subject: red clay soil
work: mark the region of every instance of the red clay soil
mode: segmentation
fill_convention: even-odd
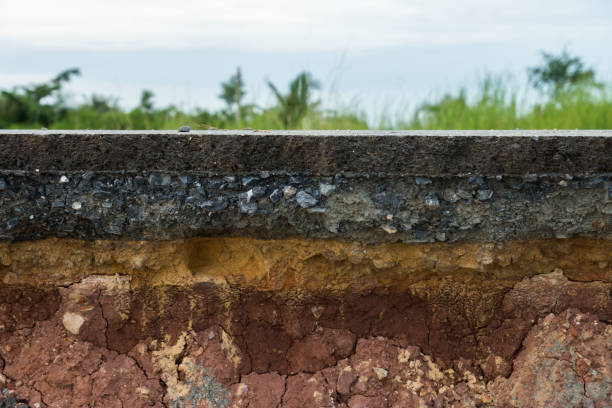
[[[37,288],[6,285],[0,291],[0,385],[5,391],[1,407],[17,407],[20,400],[32,407],[212,407],[475,407],[479,406],[520,407],[585,406],[612,407],[612,341],[610,284],[601,282],[571,282],[559,271],[524,279],[496,299],[493,316],[480,327],[472,327],[464,313],[450,307],[436,308],[431,301],[412,295],[363,295],[350,298],[312,297],[296,305],[282,295],[239,292],[239,301],[227,302],[208,284],[185,293],[186,288],[162,287],[134,290],[120,276],[91,276],[67,287]],[[190,299],[201,306],[194,309],[183,303]]]
[[[612,242],[582,239],[486,244],[383,244],[376,246],[321,240],[256,240],[249,238],[213,238],[162,242],[49,240],[0,244],[0,408],[31,407],[170,407],[247,408],[292,407],[612,407]]]

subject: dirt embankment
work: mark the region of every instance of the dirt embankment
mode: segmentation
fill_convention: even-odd
[[[94,406],[107,407],[277,407],[564,406],[610,406],[612,402],[612,242],[592,239],[549,240],[498,244],[388,244],[368,245],[327,240],[227,238],[200,238],[167,242],[121,241],[85,241],[62,239],[0,244],[0,386],[5,390],[0,405],[42,407]]]

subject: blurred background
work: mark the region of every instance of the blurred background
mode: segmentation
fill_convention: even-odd
[[[288,129],[420,129],[612,128],[612,3],[608,0],[462,0],[348,0],[306,1],[268,0],[148,1],[0,0],[0,128],[174,129],[185,124],[194,129],[225,128]]]

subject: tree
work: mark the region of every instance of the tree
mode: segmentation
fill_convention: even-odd
[[[312,78],[311,74],[307,72],[302,72],[289,84],[289,92],[285,95],[281,94],[276,86],[272,82],[268,81],[268,85],[276,97],[279,108],[279,116],[285,127],[296,127],[310,109],[312,109],[320,103],[319,101],[311,102],[312,90],[320,89],[320,83]]]
[[[69,81],[73,76],[80,75],[80,71],[77,67],[63,71],[51,80],[47,82],[25,86],[14,87],[12,91],[3,91],[0,95],[0,128],[9,124],[40,124],[47,126],[54,121],[64,116],[67,110],[61,90],[64,84]],[[44,100],[49,98],[52,98],[47,102]]]
[[[237,67],[236,73],[230,77],[228,81],[221,84],[222,92],[218,97],[225,101],[231,111],[234,105],[236,106],[235,111],[235,117],[236,123],[240,123],[242,116],[241,108],[242,106],[242,100],[246,92],[244,88],[244,83],[241,72],[240,67]]]
[[[148,90],[144,89],[141,94],[140,103],[139,107],[143,110],[148,113],[152,113],[153,111],[153,102],[154,94],[152,91]]]
[[[595,71],[591,68],[585,68],[583,63],[579,57],[571,56],[565,48],[560,55],[556,55],[542,51],[541,54],[544,61],[542,65],[528,68],[529,81],[536,89],[545,90],[552,90],[553,94],[557,94],[563,90],[568,90],[579,85],[596,86],[600,85],[595,80]]]
[[[92,94],[89,103],[83,106],[88,106],[94,111],[100,114],[118,110],[117,103],[117,99],[112,97],[98,94]]]

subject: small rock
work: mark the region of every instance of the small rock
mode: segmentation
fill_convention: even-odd
[[[239,205],[241,213],[254,214],[257,210],[257,204],[253,202],[253,203],[246,202],[242,201],[240,201]]]
[[[281,198],[283,195],[283,194],[280,189],[276,189],[270,194],[269,199],[273,202],[278,202]]]
[[[327,212],[325,207],[313,207],[306,210],[310,213],[319,214]]]
[[[297,193],[297,189],[291,186],[285,186],[282,191],[283,191],[283,195],[285,199],[288,199],[292,197]]]
[[[181,126],[178,130],[178,132],[190,132],[190,130],[191,130],[189,126]]]
[[[160,174],[152,173],[154,174],[150,174],[148,180],[150,185],[156,185],[165,186],[170,184],[171,182],[171,176],[166,174]]]
[[[241,200],[245,200],[247,204],[248,203],[250,202],[253,195],[253,194],[252,190],[250,190],[245,193],[241,193],[239,196]]]
[[[315,306],[311,307],[311,312],[316,319],[319,319],[324,311],[326,309],[322,306]]]
[[[433,209],[433,208],[437,208],[441,205],[440,204],[439,200],[435,197],[427,197],[425,200],[425,202],[426,206]]]
[[[452,190],[450,189],[445,189],[443,193],[443,199],[447,201],[452,203],[456,202],[460,199],[459,195]],[[471,195],[470,193],[470,197],[471,199]]]
[[[388,373],[388,371],[383,368],[379,367],[374,367],[373,370],[375,372],[376,376],[379,380],[381,380],[387,377]]]
[[[69,179],[64,175],[62,175],[59,180],[59,184],[63,184],[69,182]]]
[[[70,312],[66,312],[63,316],[62,323],[66,330],[75,335],[78,335],[81,327],[86,320],[79,314]]]
[[[254,198],[256,199],[264,196],[266,192],[266,188],[262,186],[255,186],[250,190],[252,198]]]
[[[193,182],[193,177],[189,175],[181,175],[178,177],[181,183],[185,185],[188,185]]]
[[[484,184],[484,179],[482,176],[478,175],[476,176],[472,176],[468,178],[468,183],[475,187],[483,186]]]
[[[384,225],[380,227],[387,233],[390,234],[395,234],[397,231],[398,230],[394,227],[389,225]]]
[[[258,177],[249,176],[242,178],[242,184],[245,186],[249,186],[254,183],[260,180],[259,179]]]
[[[82,207],[81,203],[77,201],[73,202],[71,206],[72,208],[72,209],[76,210],[80,210]]]
[[[304,191],[299,191],[301,192],[298,192],[296,197],[298,204],[299,205],[303,208],[307,208],[315,206],[317,204],[318,200],[309,194]]]
[[[473,198],[473,196],[472,192],[461,189],[457,191],[457,194],[460,198],[468,200]]]
[[[491,190],[479,190],[477,194],[479,200],[481,201],[485,201],[490,199],[493,195],[493,191]]]
[[[103,230],[108,233],[110,234],[117,235],[121,235],[123,231],[123,227],[124,221],[123,219],[115,219],[110,222],[106,225],[104,226]]]
[[[425,185],[430,184],[433,182],[429,179],[424,177],[416,177],[415,180],[416,184],[419,185]]]
[[[319,187],[320,192],[325,196],[327,196],[336,189],[336,186],[331,184],[320,184]]]

